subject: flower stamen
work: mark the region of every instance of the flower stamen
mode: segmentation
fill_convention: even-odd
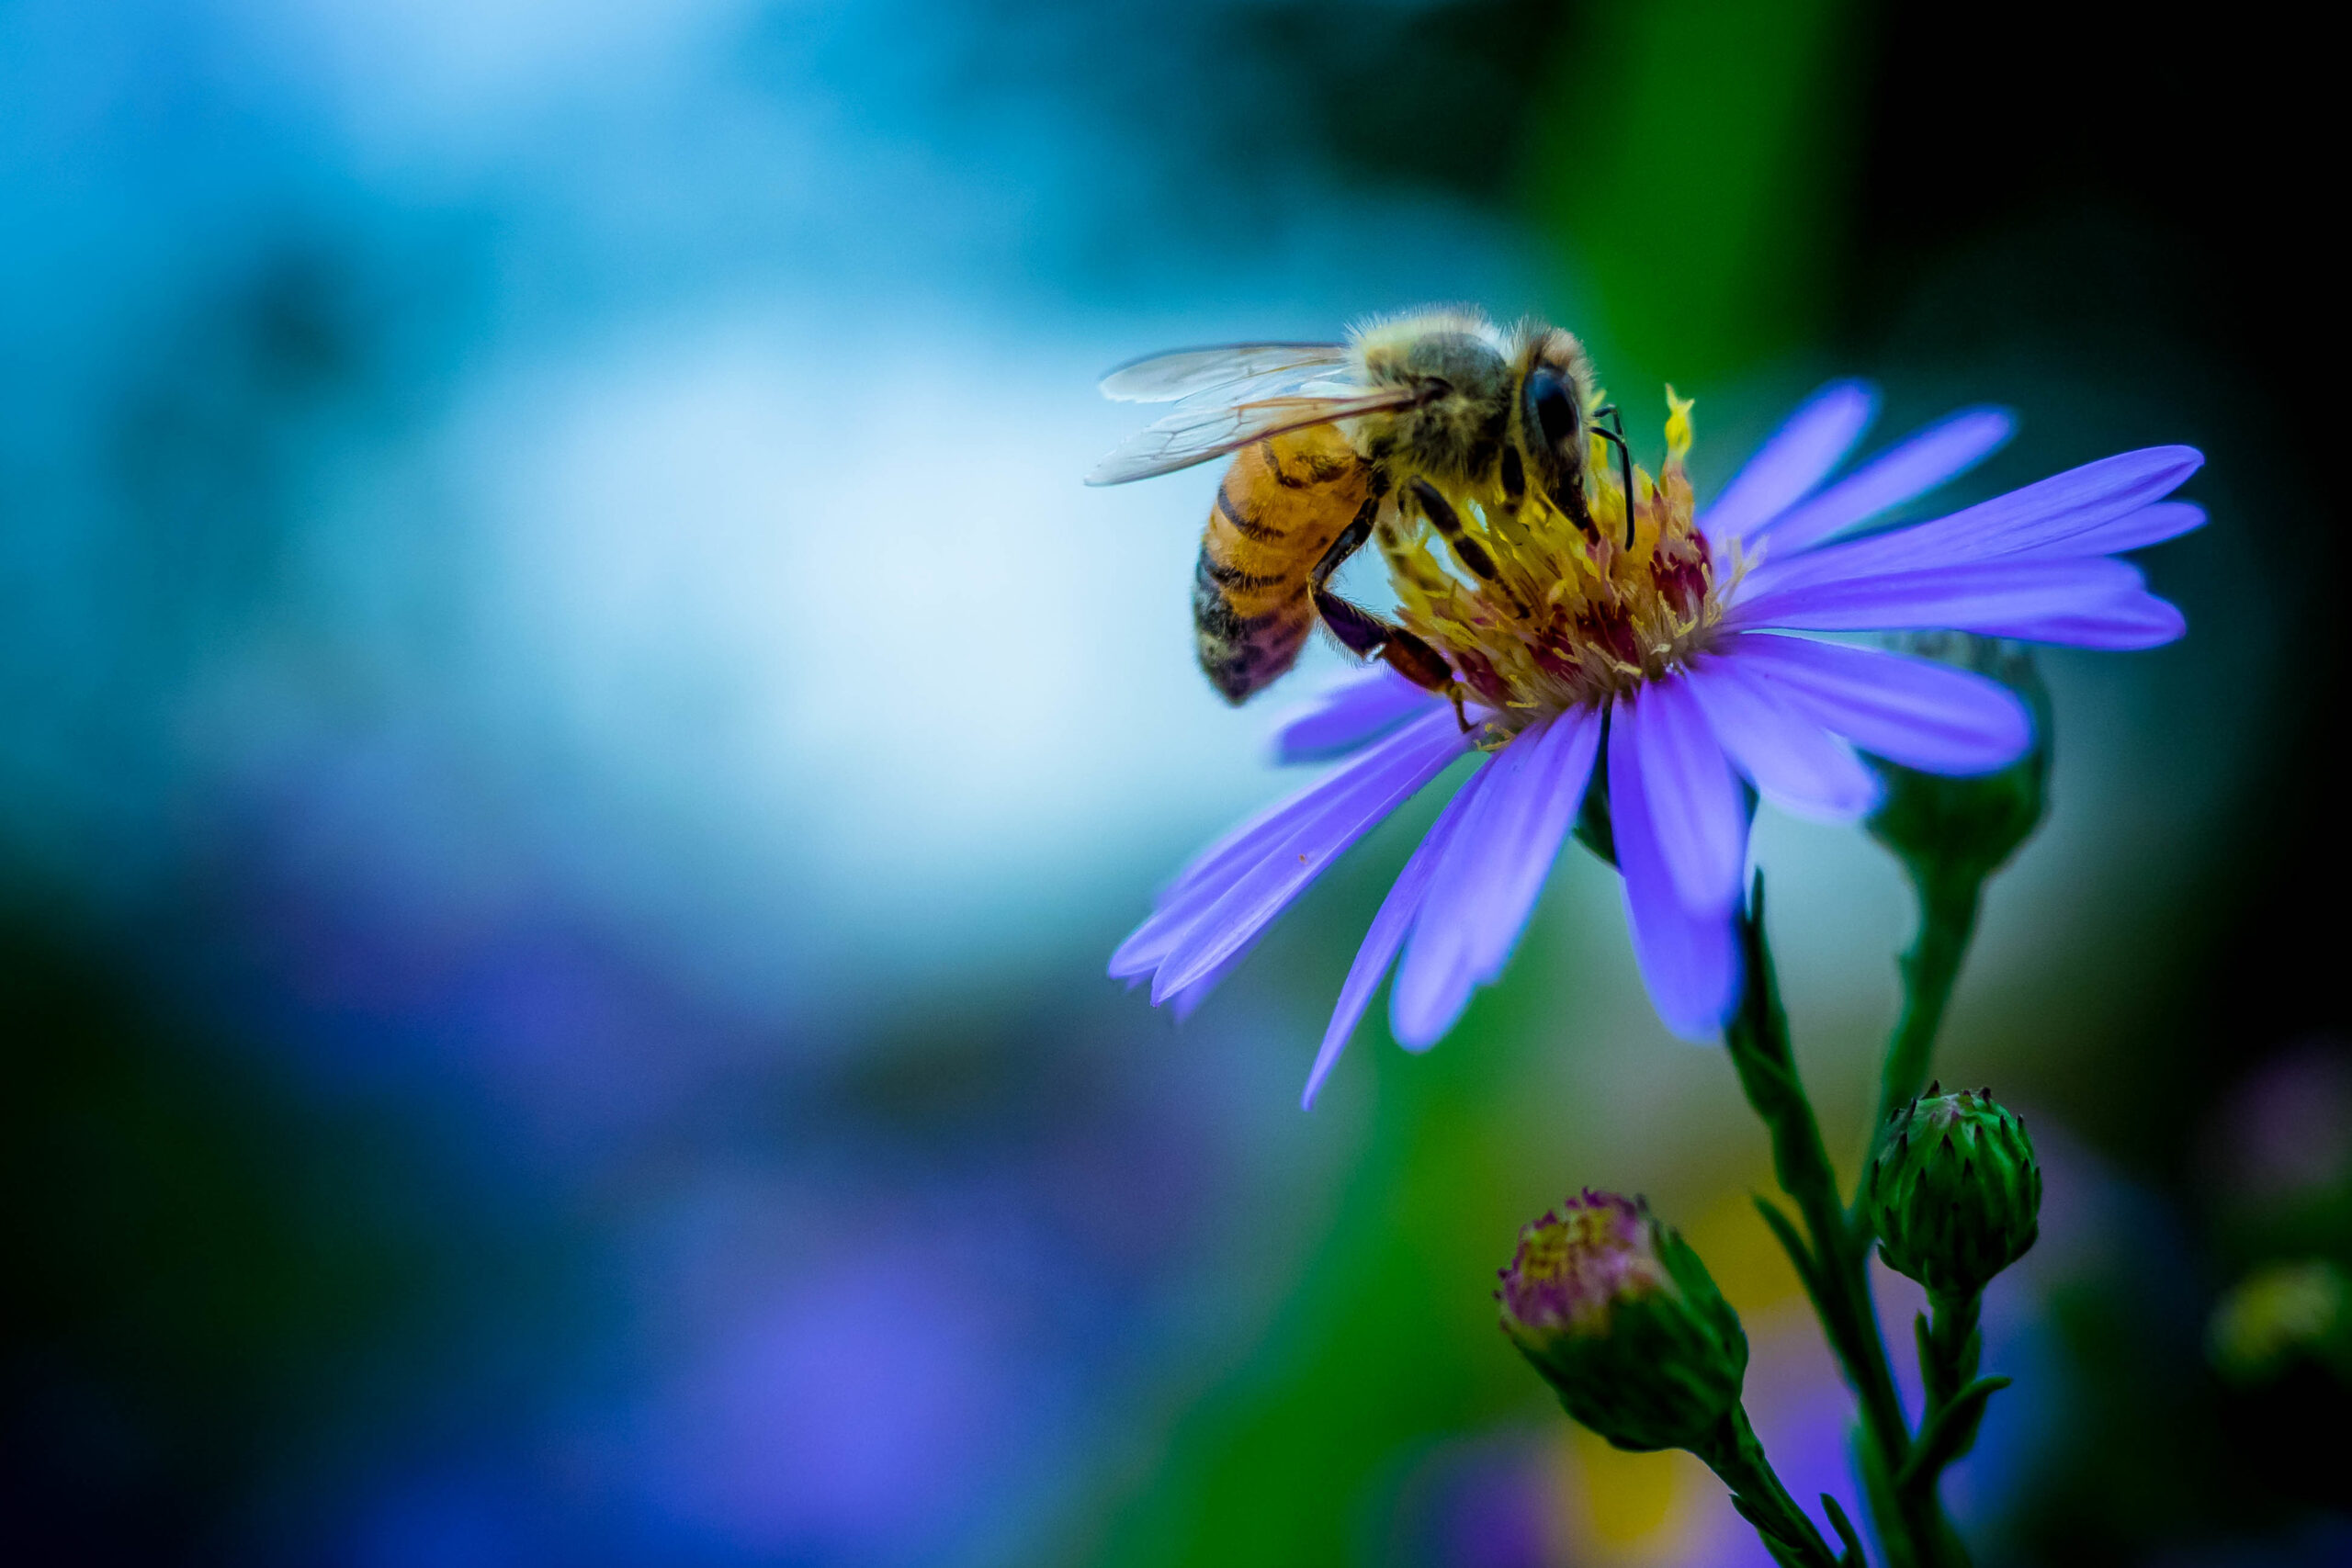
[[[1666,460],[1656,477],[1635,465],[1630,498],[1602,436],[1592,436],[1589,451],[1591,535],[1540,494],[1515,500],[1477,490],[1442,495],[1419,515],[1401,513],[1380,533],[1406,626],[1443,654],[1505,737],[1547,715],[1600,703],[1683,666],[1708,645],[1724,611],[1708,543],[1695,527],[1693,498],[1684,462],[1690,445],[1689,402],[1669,392]],[[1736,551],[1728,581],[1736,581],[1750,563]]]

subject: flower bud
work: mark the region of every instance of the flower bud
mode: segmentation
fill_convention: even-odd
[[[2040,823],[2046,808],[2051,713],[2048,695],[2028,651],[2018,645],[1958,633],[1933,633],[1907,638],[1904,650],[1998,680],[2024,701],[2033,716],[2034,738],[2030,750],[2010,766],[1988,774],[1956,777],[1917,771],[1873,758],[1885,789],[1881,805],[1865,824],[1871,834],[1896,854],[1923,889],[1973,889],[2007,861]]]
[[[2037,1237],[2042,1179],[2021,1119],[1994,1101],[1986,1090],[1943,1093],[1932,1083],[1926,1095],[1916,1098],[1892,1118],[1871,1168],[1868,1194],[1882,1258],[1891,1268],[1926,1286],[1933,1295],[1973,1298],[1999,1272],[2027,1252]]]
[[[1589,1190],[1522,1229],[1510,1268],[1502,1271],[1501,1326],[1557,1393],[1571,1416],[1622,1450],[1643,1450],[1698,1447],[1738,1404],[1747,1357],[1747,1341],[1736,1316],[1691,1248],[1637,1201]]]

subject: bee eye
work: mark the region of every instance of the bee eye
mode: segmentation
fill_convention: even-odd
[[[1525,394],[1546,442],[1554,450],[1566,452],[1580,434],[1577,410],[1566,386],[1557,375],[1546,369],[1537,369],[1529,376]]]

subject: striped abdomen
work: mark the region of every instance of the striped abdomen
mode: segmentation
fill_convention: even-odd
[[[1232,703],[1238,704],[1291,668],[1317,618],[1309,590],[1313,570],[1371,495],[1371,471],[1334,425],[1319,425],[1267,438],[1241,450],[1225,475],[1204,533],[1196,570],[1193,603],[1199,660],[1211,682]]]

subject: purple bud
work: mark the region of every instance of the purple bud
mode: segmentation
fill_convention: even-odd
[[[1563,1331],[1578,1335],[1605,1332],[1612,1303],[1668,1288],[1670,1282],[1657,1247],[1651,1220],[1643,1206],[1621,1195],[1588,1191],[1521,1230],[1516,1256],[1503,1274],[1502,1298],[1507,1316],[1521,1327],[1536,1332]]]
[[[1556,1393],[1570,1415],[1618,1447],[1632,1450],[1700,1447],[1715,1439],[1738,1402],[1748,1350],[1737,1319],[1689,1246],[1637,1200],[1589,1190],[1524,1228],[1500,1291],[1502,1327]]]

